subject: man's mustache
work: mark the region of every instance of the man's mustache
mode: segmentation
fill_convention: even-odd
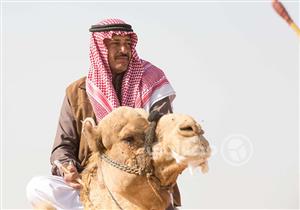
[[[116,59],[121,58],[127,58],[129,61],[129,55],[127,54],[120,54],[115,56]]]

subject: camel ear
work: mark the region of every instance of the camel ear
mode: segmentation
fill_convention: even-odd
[[[95,122],[93,118],[86,118],[82,123],[82,132],[84,136],[85,136],[89,147],[92,152],[99,152],[103,151],[103,147],[101,135],[101,129],[98,127],[97,127]]]

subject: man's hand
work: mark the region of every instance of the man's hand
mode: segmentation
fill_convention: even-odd
[[[76,167],[72,164],[72,162],[68,163],[70,164],[65,165],[65,167],[68,171],[69,172],[64,172],[64,176],[63,177],[65,181],[67,184],[75,189],[80,189],[82,187],[80,183],[79,184],[77,180],[80,178],[80,177]]]

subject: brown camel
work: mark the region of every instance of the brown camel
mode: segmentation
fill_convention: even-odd
[[[207,160],[210,155],[210,148],[208,142],[203,136],[203,131],[198,123],[192,118],[186,115],[174,114],[168,114],[161,117],[156,126],[153,127],[153,123],[147,122],[148,115],[144,110],[127,107],[120,107],[112,112],[100,121],[97,127],[91,118],[86,119],[83,124],[83,132],[86,136],[88,140],[88,144],[92,152],[86,168],[81,174],[82,180],[85,184],[80,193],[81,201],[86,209],[128,209],[151,210],[162,210],[167,208],[171,201],[170,191],[176,182],[178,175],[189,166],[194,167],[199,165],[204,173],[208,170],[207,164]],[[154,142],[148,142],[151,137]]]

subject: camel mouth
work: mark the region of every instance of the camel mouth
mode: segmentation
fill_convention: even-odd
[[[171,148],[171,152],[172,156],[175,160],[177,164],[183,164],[188,165],[192,163],[194,165],[199,165],[205,160],[209,157],[208,155],[204,154],[186,155],[181,155],[173,150]]]
[[[206,173],[208,171],[208,167],[207,160],[209,156],[210,155],[204,156],[200,155],[190,156],[183,156],[177,153],[173,150],[171,149],[172,156],[175,160],[177,164],[181,165],[185,165],[189,170],[190,174],[193,175],[194,173],[195,168],[199,167],[201,169],[202,173]]]
[[[206,139],[202,136],[193,136],[186,138],[182,139],[174,144],[169,146],[169,148],[173,153],[175,152],[182,157],[187,160],[191,159],[192,160],[207,158],[210,156],[211,150],[209,144]]]
[[[190,126],[184,126],[179,128],[181,129],[179,130],[184,131],[193,131],[193,128]]]

